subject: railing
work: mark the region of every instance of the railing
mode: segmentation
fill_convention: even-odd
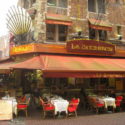
[[[47,6],[47,13],[52,13],[56,14],[67,15],[67,8],[57,7]]]
[[[88,18],[92,18],[100,20],[108,20],[108,15],[106,14],[98,13],[92,12],[88,12]]]

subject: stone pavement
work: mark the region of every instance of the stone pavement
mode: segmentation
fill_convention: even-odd
[[[76,117],[78,118],[74,117],[64,118],[59,118],[53,119],[52,117],[44,119],[41,118],[40,113],[39,116],[35,114],[26,118],[23,116],[16,118],[12,121],[0,121],[0,125],[125,125],[125,112],[120,112],[122,113],[115,113],[99,114],[95,114],[83,115]]]

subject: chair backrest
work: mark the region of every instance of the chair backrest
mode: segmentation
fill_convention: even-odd
[[[104,101],[98,98],[90,98],[90,102],[89,100],[91,106],[94,107],[103,107],[104,105]]]
[[[75,99],[77,98],[73,98],[73,100],[72,98],[69,104],[69,106],[74,107],[76,109],[77,109],[79,104],[80,100],[79,98]]]
[[[29,105],[30,101],[30,97],[26,99],[26,104]]]
[[[80,99],[78,98],[72,98],[71,101],[73,103],[78,103],[79,105]]]
[[[40,101],[40,105],[41,104],[44,111],[48,111],[53,110],[55,109],[54,105],[49,102],[44,102],[44,100],[40,97],[39,96]]]
[[[123,99],[123,96],[118,96],[117,95],[116,100],[115,102],[116,106],[121,106],[121,103]]]
[[[122,101],[123,100],[123,96],[118,96],[117,95],[116,100]]]
[[[90,98],[90,100],[89,101],[91,106],[93,107],[97,107],[97,102],[96,98]]]
[[[43,100],[40,96],[39,98],[40,100],[40,104],[43,106],[45,102]]]
[[[26,96],[23,96],[19,98],[19,101],[22,102],[26,102]]]

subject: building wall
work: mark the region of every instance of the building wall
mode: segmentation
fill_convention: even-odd
[[[46,0],[36,0],[36,2],[35,7],[37,11],[36,15],[34,19],[34,28],[35,34],[34,35],[35,39],[39,42],[44,42],[46,39],[45,35],[46,37],[46,27],[45,20],[46,6]]]
[[[111,3],[113,4],[109,4],[107,9],[108,9],[107,15],[110,23],[111,23],[113,28],[113,32],[111,32],[111,37],[116,37],[116,35],[117,31],[116,26],[121,26],[122,27],[122,31],[123,39],[125,39],[125,17],[124,19],[125,13],[125,6],[122,2],[121,0],[121,4],[115,4],[115,0],[113,0]]]
[[[71,18],[73,22],[73,24],[70,28],[69,26],[69,32],[71,33],[75,33],[79,31],[83,31],[83,33],[86,37],[86,34],[88,37],[88,26],[87,13],[88,9],[87,11],[87,0],[70,0],[69,5],[69,9],[70,7],[69,11],[69,15]]]
[[[112,27],[112,32],[108,31],[108,38],[111,39],[109,38],[117,39],[117,35],[116,37],[117,31],[117,26],[121,26],[122,27],[121,29],[123,38],[122,40],[124,43],[125,35],[125,21],[124,17],[125,13],[125,5],[124,5],[122,0],[118,3],[117,4],[115,0],[107,1],[106,4],[106,14],[102,14],[90,12],[88,10],[88,0],[68,0],[68,11],[67,16],[70,16],[72,20],[73,24],[73,25],[69,27],[68,35],[69,34],[70,36],[70,34],[78,32],[80,30],[82,31],[84,36],[88,36],[89,35],[88,26],[88,20],[89,18],[93,18],[97,19],[104,20],[110,23]],[[35,39],[39,42],[45,42],[46,40],[46,28],[45,19],[45,15],[47,12],[47,0],[36,0],[36,1],[30,8],[26,8],[28,9],[35,8],[36,10],[35,18],[33,19],[34,29],[35,33],[34,34]],[[18,1],[23,1],[18,3],[20,4],[18,5],[25,5],[21,3],[24,1],[26,0],[20,0]]]
[[[8,58],[9,56],[9,46],[10,48],[9,39],[9,35],[7,34],[8,35],[1,36],[0,39],[0,59]]]

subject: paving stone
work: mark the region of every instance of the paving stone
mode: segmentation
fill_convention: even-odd
[[[72,117],[64,118],[65,117],[60,118],[56,117],[55,119],[52,117],[48,117],[44,119],[42,119],[40,111],[39,113],[33,113],[28,115],[30,116],[26,118],[25,116],[19,117],[19,116],[12,121],[0,121],[0,125],[125,125],[125,112],[115,113],[98,114],[93,114],[87,113],[89,114],[83,114],[77,117],[77,118],[73,116]]]

